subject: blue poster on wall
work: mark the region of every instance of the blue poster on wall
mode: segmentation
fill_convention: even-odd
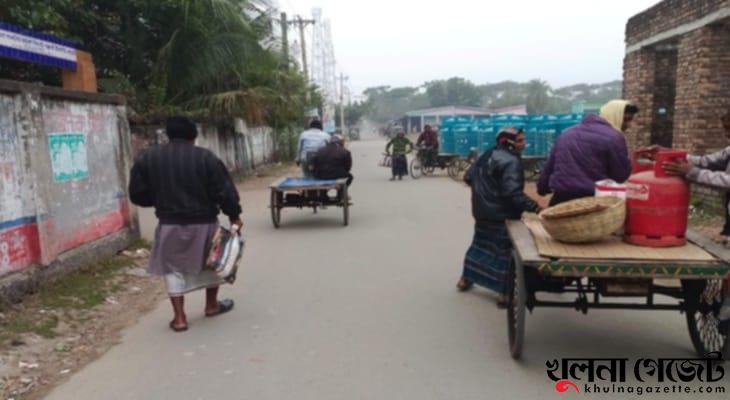
[[[49,134],[49,148],[54,182],[65,182],[87,178],[89,174],[86,140],[86,135],[82,133],[72,132],[66,132],[62,133],[53,133]]]

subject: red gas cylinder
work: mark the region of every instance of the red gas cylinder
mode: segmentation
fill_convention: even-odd
[[[662,247],[681,246],[686,244],[685,234],[687,227],[690,196],[689,184],[683,178],[666,175],[661,167],[664,162],[685,160],[687,152],[683,150],[661,149],[654,153],[651,169],[648,170],[646,162],[639,163],[640,156],[646,154],[645,150],[637,151],[634,155],[634,173],[627,182],[627,214],[624,240],[629,243],[651,247]]]
[[[645,149],[640,149],[634,152],[634,156],[632,162],[632,174],[636,174],[642,172],[649,171],[653,170],[654,166],[653,158],[659,149],[655,150],[647,148],[643,148]]]

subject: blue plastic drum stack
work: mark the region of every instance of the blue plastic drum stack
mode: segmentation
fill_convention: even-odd
[[[455,154],[454,126],[456,119],[452,117],[443,119],[439,130],[440,150],[441,153],[450,154]]]
[[[488,118],[484,117],[477,118],[465,117],[448,117],[443,119],[439,130],[441,147],[441,153],[450,154],[456,154],[467,158],[472,148],[477,148],[480,154],[494,146],[497,134],[504,128],[509,126],[521,128],[525,131],[528,146],[522,154],[526,157],[547,157],[556,139],[562,132],[579,123],[583,119],[583,114],[562,114],[558,115],[545,114],[532,116],[516,115],[496,115]]]

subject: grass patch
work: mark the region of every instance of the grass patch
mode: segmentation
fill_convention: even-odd
[[[138,249],[143,249],[150,250],[151,248],[151,243],[146,240],[140,237],[141,238],[139,238],[132,242],[126,250],[133,251],[140,250]]]
[[[81,268],[62,277],[56,281],[43,286],[36,295],[30,297],[24,301],[23,305],[5,308],[5,317],[0,324],[0,343],[5,344],[12,340],[18,339],[27,333],[33,333],[45,338],[53,338],[57,336],[56,330],[59,324],[59,314],[70,323],[74,320],[82,322],[85,318],[86,312],[104,303],[110,294],[121,289],[122,285],[117,278],[120,270],[133,264],[133,260],[127,257],[115,256],[92,265]],[[141,242],[135,245],[139,246],[145,244]],[[43,314],[38,310],[44,310]]]
[[[110,282],[117,274],[119,270],[132,264],[131,259],[121,256],[117,256],[90,267],[86,267],[67,275],[54,284],[41,289],[39,295],[42,308],[61,309],[67,308],[76,309],[89,309],[104,303],[109,293],[114,289]]]
[[[19,315],[11,322],[2,327],[7,330],[8,336],[12,336],[16,337],[26,333],[34,333],[45,338],[55,338],[57,334],[54,329],[58,326],[59,321],[58,317],[54,315]]]

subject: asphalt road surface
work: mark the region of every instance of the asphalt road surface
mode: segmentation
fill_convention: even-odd
[[[306,210],[284,210],[282,228],[275,231],[270,220],[267,189],[242,193],[248,242],[238,283],[222,288],[222,296],[236,300],[235,310],[217,318],[203,318],[203,293],[194,293],[185,300],[191,330],[173,334],[167,325],[172,313],[166,301],[124,333],[123,342],[49,394],[49,399],[240,399],[273,400],[386,399],[472,399],[637,398],[635,394],[596,395],[582,392],[558,394],[546,373],[546,361],[564,358],[625,358],[694,357],[683,315],[673,311],[591,311],[587,316],[570,309],[538,309],[528,317],[524,361],[514,362],[508,353],[505,311],[496,309],[494,296],[484,289],[459,294],[454,288],[461,271],[461,262],[472,233],[468,189],[445,176],[389,182],[389,170],[377,166],[384,143],[376,139],[352,144],[355,180],[351,192],[354,204],[349,227],[343,227],[341,208],[331,208],[315,214]],[[641,398],[730,398],[730,394],[661,394]],[[146,211],[143,223],[148,235],[154,222]],[[721,383],[730,389],[727,378]]]

